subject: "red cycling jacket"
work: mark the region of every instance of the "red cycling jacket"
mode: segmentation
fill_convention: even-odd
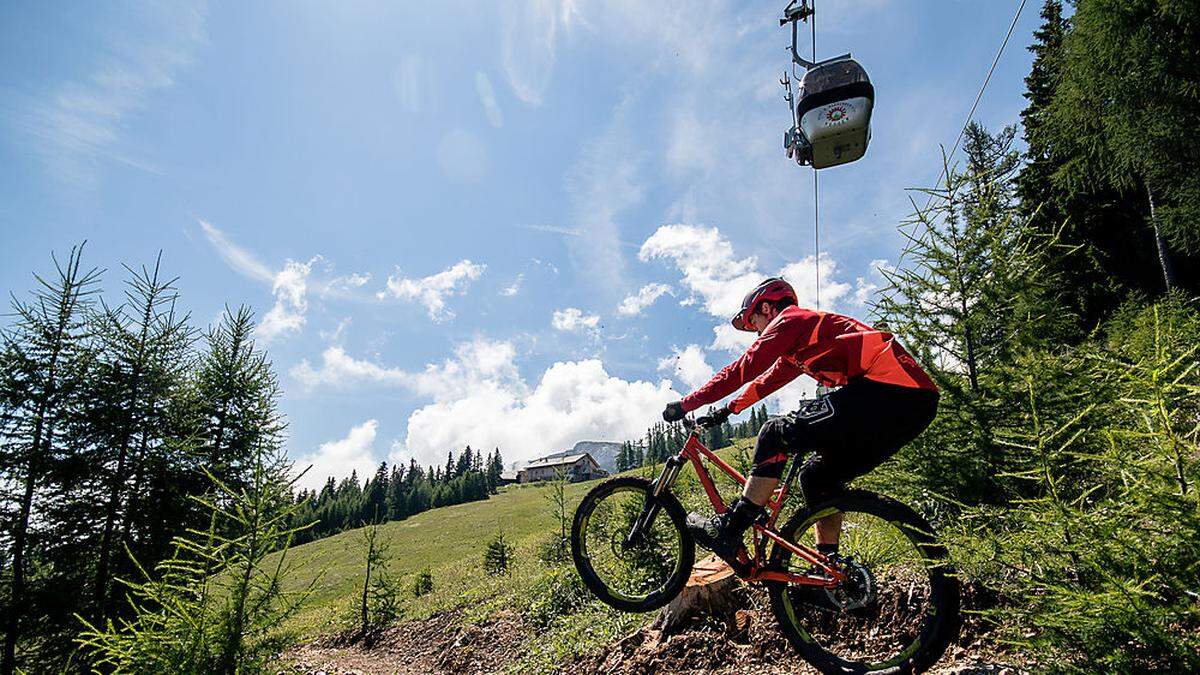
[[[739,359],[722,369],[707,383],[681,400],[684,410],[691,411],[724,398],[750,381],[750,386],[728,405],[734,413],[741,412],[803,374],[826,386],[841,386],[859,377],[875,381],[907,387],[938,391],[935,384],[891,333],[875,330],[863,323],[847,316],[790,306],[776,316],[763,332]]]

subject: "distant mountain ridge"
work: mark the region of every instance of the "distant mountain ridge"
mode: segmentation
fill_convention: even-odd
[[[621,447],[621,443],[604,441],[579,441],[571,449],[547,455],[541,458],[553,458],[588,452],[601,468],[610,473],[616,472],[616,460]]]

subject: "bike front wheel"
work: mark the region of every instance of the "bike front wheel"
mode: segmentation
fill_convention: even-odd
[[[650,481],[641,478],[625,476],[611,479],[600,484],[585,496],[576,511],[572,527],[571,546],[573,561],[585,585],[602,601],[620,611],[645,612],[664,606],[682,590],[694,564],[695,544],[686,530],[686,514],[676,498],[667,491],[655,498]],[[635,524],[648,515],[653,515],[639,532],[634,532]]]
[[[959,587],[943,546],[935,538],[931,526],[912,509],[892,499],[868,492],[852,491],[825,503],[799,511],[781,528],[780,535],[788,541],[814,548],[813,529],[819,519],[842,515],[839,565],[848,578],[834,588],[778,583],[768,585],[773,611],[789,641],[809,663],[826,673],[921,672],[934,664],[957,635],[959,620]],[[776,543],[769,558],[771,569],[802,574],[816,573],[812,565]]]

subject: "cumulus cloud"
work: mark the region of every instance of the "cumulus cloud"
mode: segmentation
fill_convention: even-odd
[[[665,357],[658,362],[658,371],[663,372],[668,372],[692,391],[707,382],[713,375],[715,371],[706,361],[702,348],[695,344],[690,344],[682,349],[676,347],[672,347],[672,355]]]
[[[618,307],[618,312],[623,315],[630,316],[638,315],[645,309],[651,305],[662,295],[672,293],[672,289],[668,284],[652,283],[642,286],[637,293],[626,297]]]
[[[838,265],[829,255],[822,253],[819,260],[810,255],[799,261],[790,263],[781,270],[779,274],[790,282],[795,289],[801,305],[809,307],[819,307],[827,310],[838,306],[851,290],[850,284],[835,280]],[[820,275],[819,294],[817,283],[817,270]]]
[[[265,343],[269,343],[289,334],[297,332],[305,325],[308,306],[309,278],[316,263],[322,260],[321,256],[316,256],[304,263],[288,260],[280,271],[275,272],[248,250],[237,244],[221,230],[199,218],[198,223],[205,237],[225,263],[235,271],[251,279],[262,282],[270,282],[275,300],[273,305],[262,318],[255,332],[256,338]],[[352,275],[343,279],[357,279],[360,275]]]
[[[764,275],[758,271],[756,257],[739,258],[735,256],[732,245],[716,228],[682,224],[660,226],[641,246],[638,256],[643,262],[658,259],[669,259],[681,273],[683,286],[700,299],[704,309],[714,316],[730,317],[740,306],[743,295],[763,279]]]
[[[425,307],[430,318],[435,321],[443,321],[454,317],[454,313],[446,305],[446,297],[464,294],[472,281],[478,279],[486,269],[486,265],[474,263],[465,259],[439,273],[419,278],[407,278],[397,274],[388,277],[385,290],[379,292],[376,296],[382,299],[389,296],[403,300],[418,303]]]
[[[870,276],[861,276],[856,278],[856,285],[854,295],[854,305],[861,307],[865,307],[886,283],[884,272],[893,268],[886,259],[871,260],[870,266],[871,272]]]
[[[369,385],[404,388],[416,394],[438,399],[463,395],[470,382],[486,379],[505,383],[509,388],[519,389],[520,378],[514,363],[517,349],[509,342],[478,338],[459,344],[455,347],[453,356],[438,364],[428,364],[422,370],[408,371],[402,368],[386,366],[373,361],[352,356],[341,346],[333,345],[325,349],[316,367],[306,358],[288,372],[304,390],[311,391],[321,388],[345,389]]]
[[[265,342],[271,342],[290,333],[298,332],[305,324],[308,305],[306,296],[307,292],[307,280],[317,257],[307,263],[299,263],[288,259],[283,269],[275,275],[272,291],[275,297],[275,303],[256,328],[256,337]]]
[[[416,410],[409,418],[405,441],[393,448],[392,461],[405,461],[413,457],[425,464],[442,460],[447,449],[469,445],[479,448],[500,447],[506,461],[524,461],[571,446],[579,440],[621,440],[640,437],[659,414],[665,403],[680,397],[667,382],[629,381],[610,375],[598,359],[553,363],[532,387],[518,376],[511,344],[476,341],[442,364],[427,366],[425,373],[432,378],[457,377],[459,387],[430,393],[436,400]]]
[[[378,423],[376,419],[370,419],[350,429],[346,437],[321,444],[315,452],[302,456],[296,463],[296,467],[301,470],[311,465],[311,467],[297,483],[298,487],[314,490],[319,490],[330,475],[340,480],[356,471],[359,481],[374,474],[377,464],[375,458],[374,443],[377,435]]]
[[[517,295],[520,291],[524,278],[524,273],[518,273],[513,282],[509,285],[500,290],[502,296],[511,297]]]
[[[837,262],[824,253],[819,259],[811,256],[789,263],[773,274],[761,272],[756,256],[737,257],[731,244],[717,228],[685,224],[660,226],[643,244],[639,251],[639,259],[643,261],[662,259],[672,262],[682,275],[681,285],[692,294],[680,304],[698,304],[711,315],[722,320],[714,329],[712,348],[739,353],[753,341],[753,334],[736,330],[726,322],[740,307],[745,293],[769,276],[782,276],[792,284],[802,306],[818,307],[816,271],[821,271],[820,307],[828,309],[845,300],[852,291],[851,285],[837,279]]]
[[[315,367],[305,358],[288,372],[305,390],[313,390],[321,387],[344,388],[364,383],[401,384],[405,381],[408,374],[400,369],[388,368],[366,360],[356,359],[348,354],[343,347],[335,345],[325,349],[319,367]]]
[[[552,325],[556,330],[569,332],[586,329],[595,329],[599,323],[600,317],[594,314],[586,314],[578,308],[570,307],[565,309],[554,311],[552,318]]]

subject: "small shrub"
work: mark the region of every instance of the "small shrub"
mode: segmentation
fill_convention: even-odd
[[[556,566],[564,564],[570,560],[570,546],[569,539],[563,538],[556,532],[548,535],[538,544],[537,553],[539,561],[548,566]]]
[[[556,618],[576,612],[587,604],[592,598],[574,569],[566,566],[559,566],[548,569],[539,579],[531,591],[531,601],[526,615],[535,625],[543,628],[549,626]]]
[[[413,582],[412,587],[413,597],[418,598],[432,592],[434,589],[433,579],[431,571],[428,567],[418,573]]]
[[[505,539],[501,530],[489,543],[484,554],[484,568],[491,575],[507,574],[512,563],[513,548]]]

